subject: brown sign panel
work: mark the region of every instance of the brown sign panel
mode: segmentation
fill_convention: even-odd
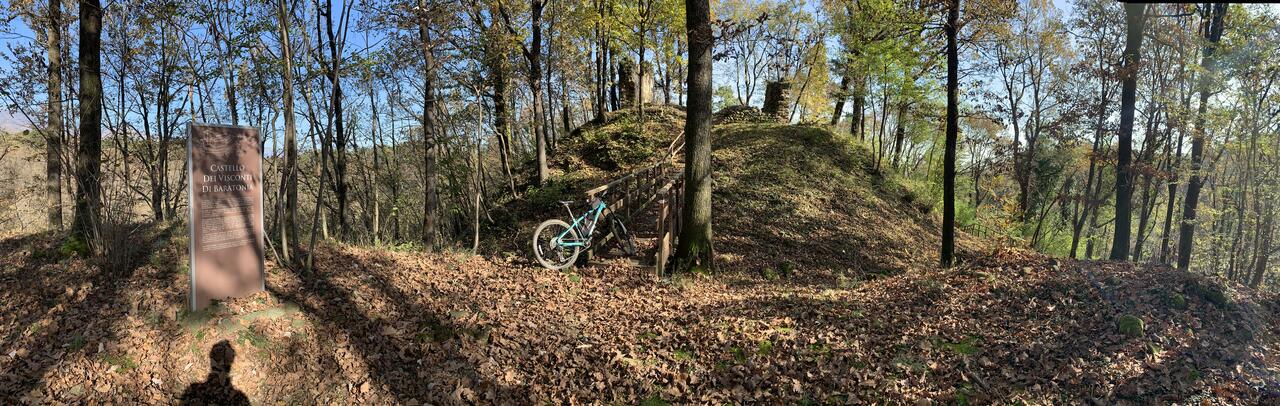
[[[188,150],[189,156],[190,245],[191,307],[198,310],[208,306],[212,300],[244,296],[263,290],[265,286],[262,181],[262,155],[259,131],[255,128],[217,125],[193,124],[189,126]]]

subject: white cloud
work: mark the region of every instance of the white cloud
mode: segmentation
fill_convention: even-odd
[[[12,132],[13,131],[18,131],[29,128],[29,125],[23,120],[14,116],[4,109],[0,109],[0,131]]]

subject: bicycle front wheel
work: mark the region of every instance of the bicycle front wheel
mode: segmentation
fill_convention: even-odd
[[[581,250],[582,246],[564,246],[565,241],[577,242],[581,240],[576,231],[565,222],[557,219],[552,219],[541,223],[534,232],[532,241],[535,258],[543,267],[552,270],[561,270],[574,264]]]
[[[630,235],[625,226],[620,219],[615,216],[611,218],[611,230],[619,246],[627,255],[632,256],[636,255],[637,250],[634,237]]]

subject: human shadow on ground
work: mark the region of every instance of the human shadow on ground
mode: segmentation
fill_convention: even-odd
[[[181,396],[180,401],[181,405],[201,406],[206,405],[221,405],[234,406],[250,404],[247,396],[232,385],[230,378],[231,370],[235,360],[236,352],[230,343],[226,340],[222,340],[213,346],[210,352],[210,371],[206,378],[203,382],[196,382],[188,386]]]

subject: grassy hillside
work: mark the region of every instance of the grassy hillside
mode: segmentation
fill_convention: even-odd
[[[907,189],[875,172],[868,153],[849,139],[820,128],[774,124],[728,124],[717,127],[714,143],[715,188],[713,210],[715,232],[720,236],[718,249],[724,258],[721,267],[730,270],[767,271],[773,268],[798,266],[807,276],[860,278],[929,267],[937,262],[938,231],[928,205],[917,200]],[[973,248],[973,241],[962,240],[962,248]]]

